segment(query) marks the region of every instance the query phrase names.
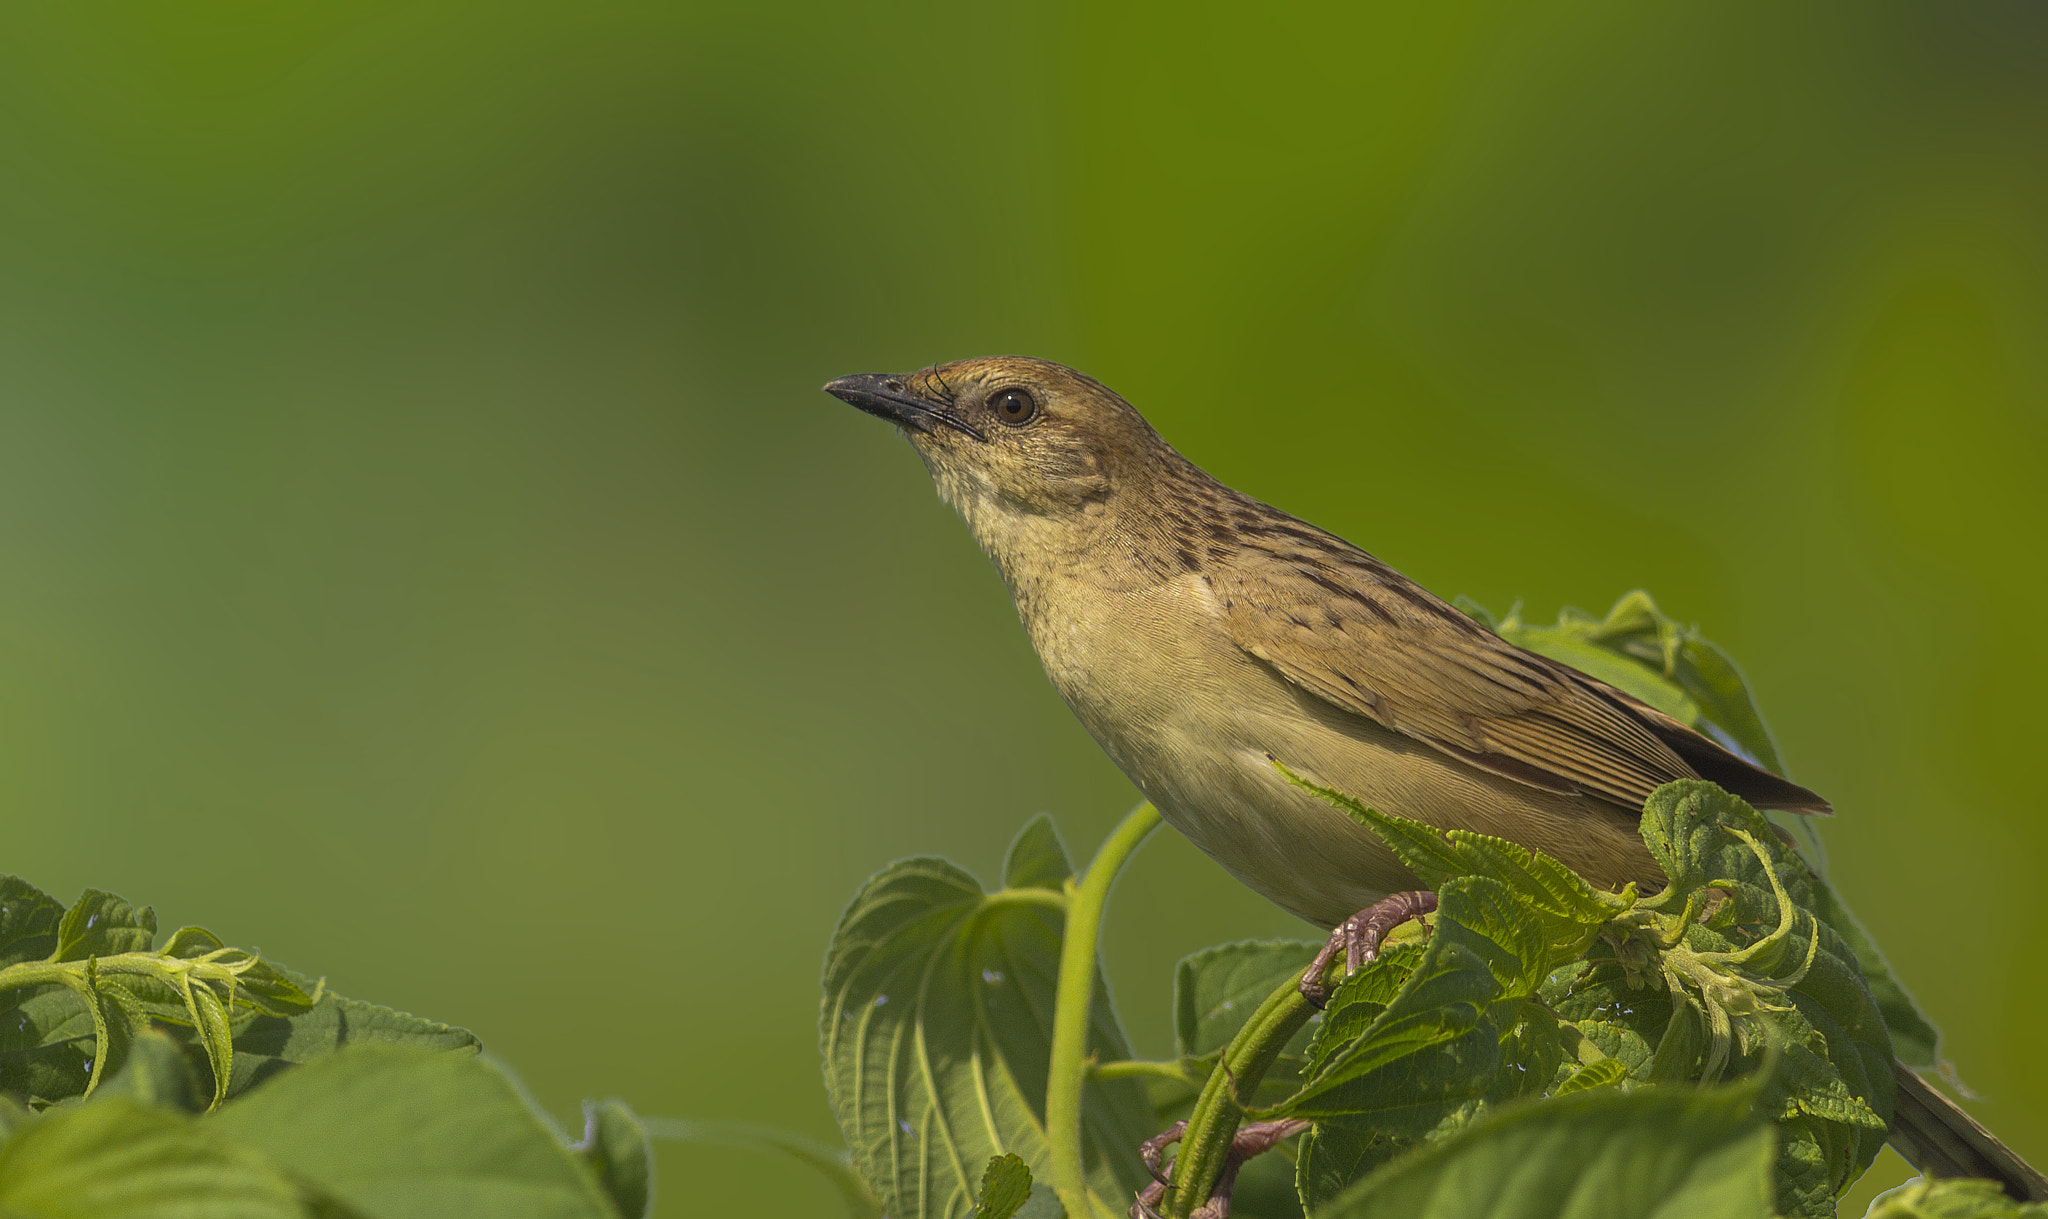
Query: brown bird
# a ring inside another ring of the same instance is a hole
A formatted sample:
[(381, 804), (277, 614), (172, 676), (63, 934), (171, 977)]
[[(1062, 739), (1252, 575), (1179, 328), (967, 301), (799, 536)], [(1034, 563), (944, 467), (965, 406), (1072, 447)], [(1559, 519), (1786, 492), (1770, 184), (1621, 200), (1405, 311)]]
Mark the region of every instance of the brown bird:
[(1761, 808), (1830, 813), (1822, 797), (1756, 765), (1639, 700), (1569, 667), (1512, 645), (1351, 543), (1222, 485), (1169, 446), (1129, 404), (1095, 380), (1047, 360), (1001, 357), (954, 362), (911, 374), (846, 376), (825, 390), (900, 427), (1005, 581), (1052, 684), (1106, 752), (1174, 827), (1251, 888), (1305, 920), (1343, 932), (1354, 913), (1420, 882), (1358, 822), (1285, 781), (1270, 759), (1387, 813), (1506, 838), (1555, 857), (1597, 886), (1664, 886), (1638, 832), (1641, 807), (1654, 789), (1674, 779), (1707, 778)]

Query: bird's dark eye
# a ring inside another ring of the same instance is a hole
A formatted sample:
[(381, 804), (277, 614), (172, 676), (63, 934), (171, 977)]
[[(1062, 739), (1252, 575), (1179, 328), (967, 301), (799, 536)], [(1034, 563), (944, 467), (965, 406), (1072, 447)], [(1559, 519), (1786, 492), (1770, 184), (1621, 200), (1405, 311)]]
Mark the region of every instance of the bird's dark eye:
[(1032, 421), (1038, 413), (1038, 404), (1030, 393), (1020, 388), (1009, 388), (997, 392), (989, 400), (988, 409), (1002, 423), (1015, 427), (1020, 427)]

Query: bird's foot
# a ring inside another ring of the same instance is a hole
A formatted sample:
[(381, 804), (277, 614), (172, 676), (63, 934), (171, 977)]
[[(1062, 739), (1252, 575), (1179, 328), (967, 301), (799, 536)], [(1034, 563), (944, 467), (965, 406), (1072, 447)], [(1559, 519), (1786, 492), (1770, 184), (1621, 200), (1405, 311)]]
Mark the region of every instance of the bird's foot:
[[(1308, 1128), (1309, 1122), (1298, 1118), (1248, 1123), (1235, 1132), (1223, 1167), (1208, 1199), (1189, 1213), (1189, 1219), (1228, 1219), (1235, 1180), (1244, 1162), (1271, 1149), (1287, 1138)], [(1173, 1161), (1163, 1159), (1164, 1148), (1182, 1138), (1187, 1124), (1182, 1120), (1140, 1146), (1141, 1155), (1154, 1180), (1139, 1194), (1129, 1211), (1130, 1219), (1162, 1219), (1158, 1209), (1171, 1186), (1170, 1177)]]
[(1334, 929), (1328, 941), (1302, 976), (1299, 988), (1304, 998), (1317, 1009), (1324, 1008), (1332, 991), (1321, 979), (1340, 951), (1344, 954), (1347, 977), (1375, 958), (1386, 935), (1404, 922), (1422, 919), (1437, 909), (1437, 896), (1431, 891), (1410, 891), (1391, 895), (1358, 912)]

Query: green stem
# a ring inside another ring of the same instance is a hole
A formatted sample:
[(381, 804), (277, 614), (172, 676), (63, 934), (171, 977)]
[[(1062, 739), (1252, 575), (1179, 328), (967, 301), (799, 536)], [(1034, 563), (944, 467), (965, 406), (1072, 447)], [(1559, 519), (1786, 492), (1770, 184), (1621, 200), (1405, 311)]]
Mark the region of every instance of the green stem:
[(1153, 1077), (1162, 1078), (1193, 1085), (1200, 1081), (1190, 1078), (1188, 1070), (1176, 1061), (1136, 1060), (1121, 1060), (1093, 1065), (1089, 1073), (1091, 1078), (1102, 1080)]
[(1102, 914), (1115, 878), (1139, 846), (1161, 821), (1157, 811), (1148, 801), (1135, 808), (1105, 840), (1078, 883), (1070, 881), (1055, 1007), (1046, 1103), (1046, 1131), (1052, 1157), (1052, 1183), (1070, 1219), (1114, 1218), (1087, 1190), (1082, 1137), (1082, 1093), (1088, 1072), (1087, 1045)]
[(1067, 894), (1049, 889), (1035, 888), (1007, 888), (987, 895), (983, 900), (984, 907), (1006, 904), (1037, 905), (1064, 913), (1068, 904)]
[(1315, 1010), (1301, 994), (1298, 979), (1290, 978), (1269, 995), (1233, 1038), (1197, 1098), (1180, 1141), (1173, 1172), (1173, 1188), (1167, 1192), (1165, 1214), (1171, 1219), (1185, 1219), (1196, 1206), (1206, 1203), (1223, 1168), (1232, 1139), (1245, 1115), (1246, 1105), (1291, 1038), (1313, 1015)]

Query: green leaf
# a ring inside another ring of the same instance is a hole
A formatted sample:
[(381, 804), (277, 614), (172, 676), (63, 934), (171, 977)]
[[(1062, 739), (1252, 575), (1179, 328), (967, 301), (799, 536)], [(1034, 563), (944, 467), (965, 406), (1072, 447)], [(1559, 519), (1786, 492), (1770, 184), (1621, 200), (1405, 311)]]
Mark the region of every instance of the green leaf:
[(828, 1178), (840, 1193), (848, 1219), (884, 1219), (881, 1206), (869, 1184), (852, 1168), (847, 1154), (788, 1131), (750, 1123), (646, 1117), (641, 1120), (650, 1137), (784, 1154), (812, 1167)]
[[(1608, 1056), (1621, 1061), (1637, 1079), (1695, 1079), (1720, 1061), (1737, 1074), (1755, 1069), (1773, 1052), (1780, 1062), (1763, 1095), (1779, 1122), (1778, 1207), (1784, 1214), (1818, 1219), (1832, 1215), (1835, 1196), (1868, 1166), (1883, 1142), (1893, 1097), (1892, 1058), (1883, 1018), (1847, 944), (1811, 911), (1814, 874), (1773, 835), (1757, 810), (1708, 782), (1686, 781), (1661, 787), (1644, 806), (1643, 838), (1674, 883), (1653, 902), (1665, 913), (1632, 913), (1640, 930), (1610, 936), (1592, 964), (1550, 978), (1543, 991), (1550, 1007)], [(1678, 941), (1660, 949), (1648, 941), (1652, 929)]]
[(95, 889), (86, 889), (79, 898), (64, 914), (58, 927), (53, 961), (77, 961), (123, 953), (148, 951), (154, 942), (157, 928), (154, 912), (150, 907), (135, 907), (118, 896)]
[(1752, 1113), (1756, 1089), (1740, 1085), (1715, 1089), (1647, 1088), (1624, 1094), (1604, 1089), (1503, 1109), (1447, 1139), (1392, 1162), (1313, 1213), (1317, 1219), (1767, 1219), (1771, 1214), (1772, 1131)]
[(398, 1040), (474, 1048), (474, 1038), (465, 1032), (340, 998), (245, 951), (229, 947), (205, 928), (180, 927), (155, 951), (155, 915), (112, 894), (88, 889), (68, 911), (18, 878), (0, 877), (0, 943), (12, 960), (0, 967), (25, 984), (0, 991), (0, 1091), (30, 1105), (51, 1103), (89, 1091), (108, 1071), (119, 1069), (131, 1035), (153, 1024), (169, 1028), (211, 1072), (216, 1102), (245, 1088), (265, 1073), (353, 1040)]
[(97, 1104), (121, 1097), (140, 1104), (184, 1113), (194, 1113), (208, 1106), (210, 1089), (204, 1092), (184, 1046), (162, 1030), (146, 1029), (134, 1036), (123, 1066), (96, 1090), (91, 1103)]
[(1576, 1092), (1618, 1085), (1628, 1078), (1628, 1070), (1618, 1061), (1611, 1058), (1603, 1058), (1580, 1067), (1554, 1089), (1552, 1095), (1562, 1097)]
[(1029, 821), (1016, 835), (1006, 853), (1002, 871), (1005, 886), (1012, 888), (1040, 888), (1059, 892), (1073, 872), (1070, 859), (1051, 816), (1041, 812)]
[(47, 960), (56, 949), (58, 924), (63, 919), (64, 907), (60, 902), (19, 877), (9, 874), (0, 874), (0, 967), (25, 962)]
[(573, 1150), (561, 1142), (500, 1070), (476, 1057), (388, 1045), (356, 1045), (303, 1065), (229, 1102), (198, 1124), (209, 1132), (254, 1149), (296, 1178), (304, 1179), (369, 1219), (616, 1219), (612, 1202)]
[[(1508, 885), (1489, 877), (1469, 876), (1447, 879), (1439, 889), (1434, 928), (1413, 967), (1389, 1001), (1380, 1003), (1386, 982), (1398, 974), (1409, 955), (1390, 951), (1341, 984), (1326, 1010), (1324, 1024), (1310, 1048), (1309, 1082), (1285, 1107), (1291, 1115), (1311, 1117), (1366, 1113), (1383, 1104), (1413, 1105), (1419, 1093), (1408, 1087), (1381, 1087), (1371, 1077), (1400, 1063), (1404, 1073), (1418, 1068), (1456, 1093), (1479, 1094), (1482, 1076), (1490, 1076), (1499, 1041), (1550, 970), (1549, 944)], [(1483, 1032), (1493, 1049), (1477, 1047), (1423, 1067), (1407, 1063), (1413, 1056), (1461, 1042), (1473, 1031)]]
[[(1243, 941), (1209, 948), (1183, 958), (1175, 967), (1174, 1002), (1176, 1055), (1183, 1058), (1203, 1057), (1221, 1051), (1258, 1006), (1288, 977), (1299, 977), (1322, 946), (1310, 940)], [(1299, 1050), (1291, 1044), (1289, 1052), (1299, 1058)], [(1304, 1049), (1308, 1035), (1307, 1029), (1300, 1037)]]
[(199, 1045), (203, 1048), (214, 1078), (212, 1105), (217, 1105), (226, 1098), (232, 1070), (233, 1047), (226, 1007), (210, 988), (203, 985), (191, 985), (186, 993)]
[[(1499, 623), (1481, 607), (1460, 598), (1460, 607), (1508, 640), (1599, 678), (1733, 747), (1776, 773), (1785, 773), (1777, 749), (1738, 670), (1728, 656), (1691, 626), (1682, 626), (1660, 612), (1648, 594), (1636, 590), (1620, 599), (1604, 621), (1567, 608), (1553, 627), (1526, 626), (1515, 612)], [(1847, 941), (1886, 1020), (1897, 1055), (1911, 1067), (1939, 1066), (1939, 1032), (1918, 1008), (1858, 921), (1818, 876), (1812, 910)], [(1819, 869), (1824, 859), (1818, 832), (1809, 818), (1787, 817), (1778, 821), (1797, 834)]]
[[(991, 1156), (1016, 1152), (1040, 1180), (1049, 1179), (1050, 1156), (1042, 1123), (1063, 915), (1055, 903), (986, 894), (971, 875), (943, 860), (925, 858), (896, 863), (865, 884), (841, 920), (828, 950), (820, 1031), (828, 1092), (853, 1161), (894, 1219), (961, 1215), (972, 1206), (983, 1166)], [(1146, 1177), (1135, 1149), (1155, 1131), (1143, 1090), (1134, 1080), (1089, 1080), (1083, 1091), (1083, 1142), (1090, 1187), (1103, 1198), (1128, 1197)], [(1088, 1046), (1099, 1062), (1131, 1057), (1098, 971)], [(1012, 875), (1049, 881), (1045, 868), (1014, 868)], [(1048, 1208), (1058, 1207), (1050, 1191), (1040, 1191)]]
[[(1891, 1054), (1881, 1014), (1845, 941), (1811, 912), (1814, 877), (1753, 808), (1708, 782), (1689, 781), (1660, 788), (1644, 807), (1642, 837), (1672, 884), (1649, 902), (1595, 893), (1553, 860), (1506, 843), (1384, 816), (1332, 792), (1320, 792), (1379, 834), (1440, 896), (1436, 933), (1418, 958), (1392, 951), (1339, 989), (1312, 1046), (1308, 1081), (1297, 1095), (1265, 1111), (1314, 1118), (1318, 1125), (1303, 1142), (1298, 1170), (1300, 1195), (1312, 1206), (1409, 1145), (1445, 1140), (1499, 1104), (1548, 1090), (1564, 1095), (1634, 1081), (1712, 1079), (1778, 1062), (1763, 1087), (1770, 1113), (1780, 1120), (1777, 1205), (1789, 1215), (1819, 1217), (1881, 1147), (1892, 1099)], [(1539, 988), (1546, 1004), (1530, 1010), (1523, 1002)], [(1576, 959), (1598, 938), (1604, 945), (1590, 960)]]
[[(1298, 1163), (1298, 1189), (1311, 1210), (1370, 1167), (1445, 1124), (1467, 1121), (1499, 1086), (1504, 1064), (1503, 1048), (1523, 1005), (1551, 968), (1544, 930), (1503, 882), (1487, 877), (1453, 877), (1442, 884), (1434, 929), (1425, 947), (1387, 952), (1337, 988), (1311, 1047), (1307, 1084), (1273, 1112), (1318, 1120)], [(1400, 989), (1389, 997), (1386, 987), (1398, 978)]]
[(479, 1053), (482, 1044), (470, 1030), (421, 1018), (382, 1006), (334, 994), (307, 977), (280, 969), (279, 977), (293, 989), (305, 993), (320, 991), (320, 999), (309, 1008), (285, 1016), (257, 1015), (235, 1032), (233, 1066), (227, 1095), (235, 1096), (292, 1065), (310, 1062), (349, 1046), (371, 1044), (401, 1045), (466, 1054)]
[(2048, 1216), (2048, 1204), (2020, 1204), (2007, 1196), (1996, 1182), (1976, 1179), (1926, 1179), (1917, 1177), (1900, 1186), (1877, 1196), (1866, 1213), (1865, 1219), (2043, 1219)]
[(984, 1173), (974, 1212), (974, 1219), (1012, 1219), (1032, 1194), (1031, 1173), (1024, 1161), (1013, 1153), (991, 1158)]
[(124, 1097), (53, 1110), (15, 1132), (0, 1149), (0, 1213), (48, 1219), (307, 1219), (314, 1214), (301, 1190), (260, 1156), (193, 1119)]
[(0, 1092), (28, 1104), (42, 1104), (82, 1094), (90, 1077), (93, 1057), (98, 1053), (94, 1022), (80, 997), (63, 986), (49, 985), (0, 993)]
[(1616, 895), (1599, 892), (1555, 859), (1500, 838), (1464, 830), (1443, 831), (1429, 825), (1379, 812), (1343, 793), (1311, 783), (1276, 763), (1287, 780), (1340, 808), (1373, 832), (1433, 890), (1457, 876), (1482, 876), (1502, 882), (1536, 917), (1541, 918), (1555, 955), (1561, 959), (1580, 955), (1599, 928), (1634, 903), (1633, 885)]
[(652, 1192), (652, 1156), (648, 1133), (635, 1113), (619, 1100), (584, 1103), (585, 1123), (584, 1138), (574, 1148), (597, 1178), (622, 1219), (641, 1219), (648, 1214)]
[(1525, 626), (1514, 613), (1495, 627), (1497, 633), (1517, 644), (1590, 674), (1695, 727), (1701, 727), (1774, 772), (1783, 773), (1776, 749), (1741, 675), (1727, 654), (1703, 637), (1695, 626), (1683, 626), (1661, 613), (1648, 593), (1638, 590), (1622, 596), (1603, 621), (1575, 609), (1564, 609), (1554, 627)]

